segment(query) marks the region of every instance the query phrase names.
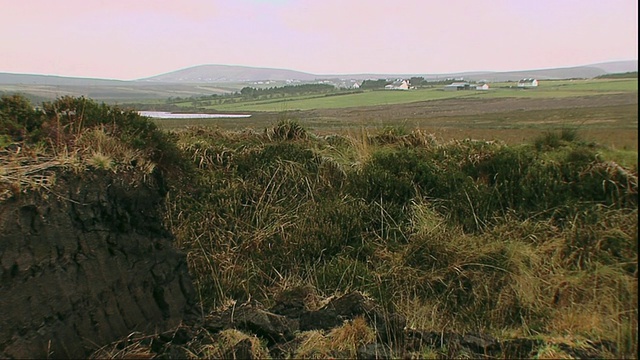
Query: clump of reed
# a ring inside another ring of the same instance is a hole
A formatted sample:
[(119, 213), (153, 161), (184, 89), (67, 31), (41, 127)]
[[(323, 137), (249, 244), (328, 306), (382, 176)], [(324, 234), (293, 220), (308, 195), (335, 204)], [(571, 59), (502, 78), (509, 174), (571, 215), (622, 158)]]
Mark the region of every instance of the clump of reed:
[(38, 109), (32, 106), (28, 100), (17, 95), (0, 97), (0, 134), (3, 140), (0, 162), (3, 166), (0, 176), (0, 198), (5, 199), (28, 190), (49, 190), (55, 181), (56, 170), (72, 171), (78, 174), (88, 169), (95, 169), (113, 172), (130, 171), (138, 180), (145, 180), (159, 168), (167, 174), (186, 171), (189, 163), (180, 160), (180, 154), (176, 145), (169, 135), (157, 129), (151, 121), (132, 111), (97, 103), (85, 98), (62, 97), (52, 102), (46, 102)]
[[(533, 145), (507, 146), (501, 143), (471, 140), (437, 143), (433, 136), (417, 131), (350, 134), (342, 139), (277, 135), (270, 129), (272, 136), (185, 132), (180, 135), (181, 148), (199, 167), (197, 180), (189, 194), (177, 191), (171, 201), (173, 230), (186, 252), (203, 301), (212, 306), (232, 299), (258, 298), (266, 303), (292, 279), (298, 279), (326, 295), (357, 289), (368, 293), (386, 307), (399, 309), (409, 317), (411, 326), (441, 331), (448, 329), (486, 331), (523, 336), (555, 336), (568, 333), (577, 339), (606, 339), (618, 342), (618, 354), (629, 354), (637, 348), (630, 339), (637, 331), (634, 278), (637, 271), (636, 225), (631, 221), (637, 212), (637, 173), (599, 156), (598, 148), (565, 136), (560, 145), (537, 147)], [(324, 334), (308, 333), (300, 355), (308, 358), (325, 354), (317, 346), (333, 348)]]

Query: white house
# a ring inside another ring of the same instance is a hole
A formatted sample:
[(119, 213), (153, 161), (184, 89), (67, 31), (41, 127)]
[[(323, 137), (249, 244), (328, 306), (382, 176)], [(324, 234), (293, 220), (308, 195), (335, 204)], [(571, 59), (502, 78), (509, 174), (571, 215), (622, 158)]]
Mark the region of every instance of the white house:
[(399, 80), (391, 84), (385, 86), (385, 89), (396, 90), (409, 90), (410, 86), (409, 81), (405, 80)]
[(470, 90), (470, 84), (467, 82), (454, 82), (452, 83), (444, 86), (444, 90), (447, 91)]
[(530, 88), (537, 87), (538, 85), (538, 80), (533, 78), (524, 78), (526, 79), (522, 79), (517, 83), (517, 87), (522, 88)]
[(359, 84), (356, 80), (350, 79), (352, 80), (342, 80), (333, 82), (327, 81), (327, 83), (330, 83), (339, 89), (359, 89), (360, 87), (360, 82)]
[(489, 90), (489, 85), (485, 83), (481, 84), (477, 84), (476, 86), (476, 90), (484, 91)]

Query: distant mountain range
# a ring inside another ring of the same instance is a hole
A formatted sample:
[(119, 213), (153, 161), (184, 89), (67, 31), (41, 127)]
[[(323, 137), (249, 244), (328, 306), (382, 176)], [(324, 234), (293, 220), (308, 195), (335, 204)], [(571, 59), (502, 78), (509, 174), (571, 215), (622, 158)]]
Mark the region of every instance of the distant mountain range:
[(324, 75), (314, 74), (284, 69), (260, 68), (240, 66), (218, 65), (200, 65), (138, 80), (139, 81), (173, 83), (209, 83), (232, 82), (279, 81), (308, 81), (334, 79), (351, 79), (355, 80), (378, 79), (388, 79), (409, 78), (413, 76), (421, 76), (427, 79), (462, 78), (470, 80), (477, 80), (502, 81), (517, 80), (528, 77), (543, 79), (590, 78), (610, 73), (637, 71), (638, 67), (638, 60), (601, 63), (583, 66), (561, 68), (500, 72), (481, 72), (483, 71), (442, 74), (358, 74)]
[(163, 74), (147, 78), (141, 79), (138, 81), (146, 81), (172, 83), (178, 82), (197, 83), (243, 82), (252, 81), (284, 81), (288, 80), (311, 81), (322, 78), (322, 75), (316, 75), (308, 73), (285, 69), (263, 68), (242, 66), (222, 65), (200, 65)]
[(34, 85), (71, 86), (114, 85), (124, 85), (128, 83), (128, 81), (91, 78), (87, 78), (69, 77), (49, 75), (24, 74), (6, 73), (0, 72), (0, 85), (16, 85), (14, 84)]
[(638, 60), (599, 63), (582, 66), (502, 72), (479, 71), (442, 74), (347, 74), (329, 75), (313, 74), (293, 70), (227, 65), (201, 65), (178, 70), (146, 78), (127, 81), (28, 74), (0, 73), (0, 93), (24, 93), (35, 99), (55, 98), (61, 95), (86, 96), (96, 99), (108, 101), (125, 101), (139, 99), (198, 96), (212, 94), (219, 94), (237, 91), (248, 84), (275, 82), (272, 86), (290, 83), (299, 83), (334, 80), (338, 83), (345, 80), (360, 81), (368, 79), (396, 79), (420, 76), (428, 80), (461, 79), (472, 81), (484, 80), (489, 82), (514, 81), (524, 78), (551, 79), (592, 78), (606, 74), (638, 71)]
[(0, 84), (26, 84), (72, 86), (93, 86), (108, 85), (125, 86), (133, 82), (176, 83), (188, 84), (268, 81), (308, 81), (332, 79), (352, 79), (356, 80), (375, 79), (387, 79), (408, 78), (414, 76), (421, 76), (427, 79), (464, 78), (470, 80), (513, 81), (528, 77), (543, 79), (592, 78), (605, 74), (638, 71), (638, 60), (600, 63), (582, 66), (558, 68), (497, 72), (482, 71), (438, 74), (421, 73), (413, 74), (349, 74), (329, 75), (313, 74), (293, 70), (227, 65), (201, 65), (178, 70), (146, 78), (128, 81), (27, 74), (0, 73)]

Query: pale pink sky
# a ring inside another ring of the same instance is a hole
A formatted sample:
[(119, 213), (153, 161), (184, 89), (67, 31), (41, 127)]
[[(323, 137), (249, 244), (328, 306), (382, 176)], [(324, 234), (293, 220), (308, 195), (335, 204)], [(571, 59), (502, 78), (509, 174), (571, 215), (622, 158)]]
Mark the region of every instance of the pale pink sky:
[(286, 0), (0, 0), (0, 72), (46, 74), (121, 79), (127, 80), (146, 77), (196, 65), (217, 64), (283, 68), (319, 74), (374, 73), (412, 73), (433, 74), (481, 70), (506, 71), (583, 65), (600, 62), (638, 59), (638, 0)]

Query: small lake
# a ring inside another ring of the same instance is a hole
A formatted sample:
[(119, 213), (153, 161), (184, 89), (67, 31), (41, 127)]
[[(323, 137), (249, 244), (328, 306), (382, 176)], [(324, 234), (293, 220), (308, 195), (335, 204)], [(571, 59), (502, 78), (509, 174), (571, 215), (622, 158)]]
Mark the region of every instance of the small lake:
[(216, 114), (194, 113), (178, 113), (155, 111), (139, 111), (139, 115), (160, 119), (192, 119), (215, 118), (247, 118), (252, 115), (238, 114)]

